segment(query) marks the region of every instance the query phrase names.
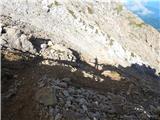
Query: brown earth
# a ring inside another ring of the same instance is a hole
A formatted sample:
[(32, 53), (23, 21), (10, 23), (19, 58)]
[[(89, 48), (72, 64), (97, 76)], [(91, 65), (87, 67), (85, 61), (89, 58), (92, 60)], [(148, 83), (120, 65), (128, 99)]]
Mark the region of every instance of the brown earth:
[[(116, 94), (122, 93), (128, 95), (128, 100), (133, 102), (136, 103), (143, 103), (143, 98), (150, 100), (154, 97), (155, 97), (160, 94), (152, 92), (150, 93), (149, 97), (146, 95), (140, 85), (140, 81), (137, 77), (129, 75), (127, 76), (129, 77), (123, 75), (125, 74), (121, 71), (117, 71), (122, 77), (123, 79), (119, 81), (115, 81), (108, 77), (101, 76), (100, 73), (102, 71), (97, 71), (91, 67), (89, 68), (90, 72), (95, 73), (95, 77), (100, 77), (104, 78), (104, 81), (100, 82), (101, 81), (95, 81), (95, 79), (87, 77), (86, 79), (80, 69), (78, 69), (74, 72), (71, 72), (71, 67), (63, 66), (59, 64), (52, 66), (44, 65), (40, 65), (40, 60), (35, 58), (30, 58), (23, 55), (23, 54), (7, 52), (2, 52), (2, 120), (49, 120), (49, 116), (47, 113), (41, 112), (39, 104), (36, 102), (35, 98), (35, 94), (38, 88), (37, 87), (37, 81), (45, 74), (51, 78), (58, 78), (60, 79), (66, 77), (70, 77), (72, 80), (72, 84), (78, 87), (85, 87), (96, 90), (104, 94), (108, 91), (112, 92)], [(8, 96), (8, 90), (12, 90), (14, 91), (8, 98), (4, 96)], [(154, 83), (155, 81), (154, 86), (158, 91), (159, 82), (158, 84), (155, 80)], [(152, 78), (151, 76), (150, 79)]]

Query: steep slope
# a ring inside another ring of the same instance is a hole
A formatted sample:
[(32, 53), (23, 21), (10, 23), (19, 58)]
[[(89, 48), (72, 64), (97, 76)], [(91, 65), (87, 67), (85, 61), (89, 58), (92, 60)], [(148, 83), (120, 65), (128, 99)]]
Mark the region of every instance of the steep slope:
[(43, 31), (32, 25), (19, 21), (14, 21), (11, 17), (2, 15), (0, 18), (2, 23), (0, 39), (1, 44), (2, 74), (1, 72), (2, 78), (1, 82), (2, 84), (2, 119), (7, 120), (107, 120), (143, 120), (160, 119), (160, 77), (155, 74), (155, 70), (144, 65), (142, 66), (135, 64), (129, 67), (124, 67), (120, 66), (116, 67), (112, 65), (104, 64), (99, 65), (98, 60), (95, 59), (94, 67), (81, 59), (81, 54), (66, 44), (62, 41), (56, 41), (53, 37), (53, 35)]
[(27, 1), (23, 0), (14, 0), (10, 1), (6, 0), (1, 1), (2, 13), (0, 14), (6, 14), (10, 15), (14, 19), (26, 22), (39, 28), (43, 30), (53, 34), (54, 39), (58, 41), (64, 41), (70, 46), (80, 52), (82, 57), (88, 62), (92, 64), (97, 57), (99, 63), (105, 63), (109, 64), (116, 65), (128, 66), (135, 63), (149, 65), (154, 68), (158, 71), (160, 70), (160, 57), (160, 33), (156, 30), (150, 26), (145, 24), (144, 22), (128, 11), (126, 10), (118, 0), (113, 1), (109, 0), (107, 2), (99, 0), (100, 1), (84, 1), (80, 0), (76, 1), (72, 0), (63, 1), (45, 0), (37, 0), (33, 1), (31, 0)]

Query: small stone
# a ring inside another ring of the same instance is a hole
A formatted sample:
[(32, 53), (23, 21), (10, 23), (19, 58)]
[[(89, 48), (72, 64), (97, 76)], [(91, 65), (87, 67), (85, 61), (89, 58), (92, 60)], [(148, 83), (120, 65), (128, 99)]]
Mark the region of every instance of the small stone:
[(158, 106), (155, 111), (155, 112), (160, 118), (160, 106)]
[(0, 27), (0, 37), (2, 34), (2, 27)]
[(53, 85), (54, 88), (58, 90), (62, 90), (62, 88), (58, 86)]
[(101, 117), (99, 116), (101, 116), (99, 112), (96, 111), (94, 114), (94, 117), (99, 118)]
[(68, 83), (62, 82), (59, 84), (60, 87), (67, 88), (68, 85), (66, 84)]
[(60, 108), (57, 104), (54, 109), (54, 113), (56, 114), (60, 112)]
[(95, 117), (93, 117), (93, 120), (97, 120), (97, 118)]
[(160, 106), (157, 106), (157, 111), (160, 112)]
[(85, 89), (84, 88), (80, 88), (82, 92), (85, 92)]
[(55, 120), (61, 120), (62, 116), (59, 112), (55, 117)]
[(71, 96), (70, 96), (66, 99), (68, 100), (72, 100), (75, 99)]
[(84, 98), (80, 98), (82, 99), (79, 99), (79, 103), (80, 105), (85, 104), (87, 104), (87, 102)]
[(149, 107), (151, 111), (156, 111), (156, 108), (152, 105), (149, 106)]
[(64, 78), (61, 80), (68, 83), (71, 82), (71, 79), (69, 78)]
[(108, 107), (107, 112), (110, 113), (116, 113), (116, 111), (113, 107), (109, 106), (111, 107)]
[(41, 49), (46, 49), (47, 48), (47, 44), (42, 44), (40, 45)]
[(60, 80), (53, 80), (53, 84), (58, 85), (60, 84)]
[(88, 110), (87, 107), (88, 106), (82, 105), (83, 110), (86, 111)]
[(63, 99), (61, 98), (59, 98), (59, 103), (60, 105), (64, 105), (65, 103)]
[(68, 91), (64, 90), (63, 93), (67, 98), (69, 95)]
[(47, 106), (51, 106), (56, 104), (57, 102), (57, 100), (55, 94), (55, 89), (51, 88), (42, 88), (39, 90), (38, 91), (36, 94), (36, 99), (38, 102), (43, 104)]
[(83, 92), (79, 89), (76, 90), (78, 94), (81, 94)]
[(98, 101), (93, 102), (97, 105), (98, 105)]
[(54, 111), (55, 110), (51, 107), (49, 107), (49, 111), (50, 115), (53, 115)]
[(88, 118), (83, 119), (86, 120), (91, 120), (91, 119), (87, 117)]
[(66, 107), (70, 107), (71, 105), (71, 101), (68, 100), (66, 103)]
[(52, 46), (53, 44), (50, 40), (48, 43), (48, 46)]
[(69, 93), (74, 93), (75, 91), (73, 87), (69, 87), (68, 89)]

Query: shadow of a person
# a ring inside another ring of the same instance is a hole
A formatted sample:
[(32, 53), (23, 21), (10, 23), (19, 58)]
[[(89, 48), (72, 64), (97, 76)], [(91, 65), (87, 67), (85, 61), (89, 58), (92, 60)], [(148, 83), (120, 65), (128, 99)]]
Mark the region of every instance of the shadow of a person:
[(99, 70), (98, 69), (98, 60), (96, 56), (95, 61), (95, 69)]

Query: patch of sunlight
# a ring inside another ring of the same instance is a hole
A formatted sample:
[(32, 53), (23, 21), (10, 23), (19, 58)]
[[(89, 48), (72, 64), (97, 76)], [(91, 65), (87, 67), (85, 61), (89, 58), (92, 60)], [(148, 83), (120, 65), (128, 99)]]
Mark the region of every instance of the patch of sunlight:
[(102, 74), (103, 75), (106, 77), (109, 77), (113, 80), (120, 81), (122, 78), (120, 74), (118, 72), (114, 71), (106, 70), (107, 71), (103, 71)]

